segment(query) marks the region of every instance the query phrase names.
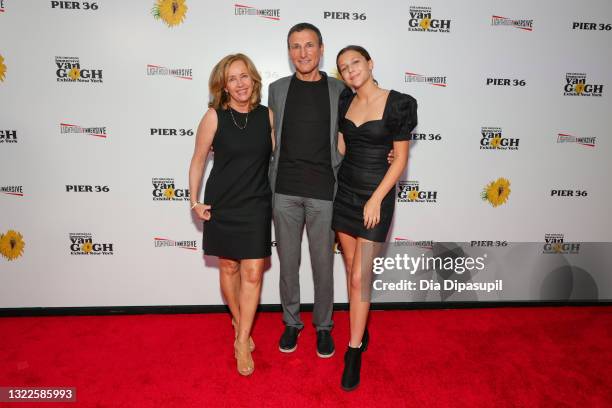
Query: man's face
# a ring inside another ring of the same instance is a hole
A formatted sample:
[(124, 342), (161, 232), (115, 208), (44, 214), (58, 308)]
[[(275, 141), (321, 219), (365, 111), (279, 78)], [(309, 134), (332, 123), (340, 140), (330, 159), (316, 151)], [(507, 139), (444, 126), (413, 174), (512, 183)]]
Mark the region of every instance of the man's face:
[(289, 38), (289, 56), (297, 71), (302, 75), (306, 75), (318, 70), (320, 60), (323, 54), (324, 47), (319, 42), (317, 34), (311, 30), (306, 29), (301, 31), (292, 33)]

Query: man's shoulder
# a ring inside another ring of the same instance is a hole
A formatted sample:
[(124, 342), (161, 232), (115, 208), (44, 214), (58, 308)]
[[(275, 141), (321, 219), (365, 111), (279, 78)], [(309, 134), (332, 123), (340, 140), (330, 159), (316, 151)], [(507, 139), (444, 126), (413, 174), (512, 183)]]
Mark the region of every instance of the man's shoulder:
[(336, 90), (340, 93), (345, 89), (347, 89), (347, 88), (346, 84), (342, 81), (330, 76), (327, 76), (328, 83), (332, 88)]
[(288, 83), (291, 81), (292, 75), (288, 76), (278, 79), (270, 84), (269, 87), (271, 89), (275, 89)]

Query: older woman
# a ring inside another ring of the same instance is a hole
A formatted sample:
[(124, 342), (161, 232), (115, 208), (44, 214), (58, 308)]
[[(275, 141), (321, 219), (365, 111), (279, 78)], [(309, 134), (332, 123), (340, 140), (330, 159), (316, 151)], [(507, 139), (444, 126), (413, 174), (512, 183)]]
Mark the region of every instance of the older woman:
[[(373, 62), (369, 54), (363, 47), (352, 45), (344, 48), (337, 55), (337, 68), (343, 79), (355, 92), (346, 92), (340, 97), (339, 116), (339, 149), (345, 156), (338, 174), (338, 190), (334, 202), (332, 228), (336, 231), (343, 250), (348, 282), (350, 313), (350, 341), (345, 357), (345, 365), (341, 383), (342, 388), (349, 391), (357, 387), (360, 381), (361, 353), (367, 349), (369, 337), (366, 327), (370, 304), (372, 264), (379, 243), (386, 241), (394, 210), (394, 187), (407, 164), (410, 133), (417, 123), (417, 104), (415, 99), (408, 95), (378, 87), (372, 76)], [(389, 166), (387, 153), (393, 147), (395, 159)]]
[[(210, 76), (209, 85), (212, 100), (198, 127), (189, 173), (192, 209), (204, 223), (203, 244), (204, 254), (219, 257), (220, 285), (230, 310), (235, 331), (234, 349), (238, 372), (243, 375), (251, 375), (255, 369), (251, 353), (255, 346), (250, 334), (260, 296), (265, 258), (271, 256), (271, 192), (268, 180), (269, 160), (273, 145), (271, 112), (261, 104), (261, 78), (251, 60), (243, 54), (227, 55), (214, 68)], [(206, 161), (211, 145), (214, 149), (214, 164), (206, 184), (203, 204), (197, 201)]]

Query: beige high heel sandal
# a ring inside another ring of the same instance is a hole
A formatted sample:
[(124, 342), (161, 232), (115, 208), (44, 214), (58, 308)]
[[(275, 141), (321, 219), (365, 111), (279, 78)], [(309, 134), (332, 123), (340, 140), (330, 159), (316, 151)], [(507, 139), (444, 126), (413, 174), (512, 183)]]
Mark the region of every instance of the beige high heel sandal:
[[(255, 349), (255, 344), (251, 336), (249, 336), (249, 346), (250, 352), (253, 352)], [(237, 339), (237, 325), (234, 319), (232, 319), (232, 325), (234, 329), (235, 333), (235, 339)]]
[(235, 356), (237, 364), (237, 369), (239, 373), (244, 376), (249, 376), (253, 373), (255, 368), (251, 353), (248, 348), (248, 344), (242, 345), (236, 340), (234, 344)]

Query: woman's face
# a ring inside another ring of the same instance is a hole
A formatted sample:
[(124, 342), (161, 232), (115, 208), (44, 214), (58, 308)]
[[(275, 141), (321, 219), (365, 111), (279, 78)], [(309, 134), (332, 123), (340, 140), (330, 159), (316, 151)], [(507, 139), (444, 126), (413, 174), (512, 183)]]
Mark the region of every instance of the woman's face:
[(350, 50), (340, 55), (338, 59), (338, 65), (339, 71), (344, 81), (351, 87), (355, 89), (359, 88), (371, 78), (371, 71), (373, 67), (372, 61), (367, 61), (363, 55), (356, 51)]
[(232, 100), (236, 103), (242, 104), (250, 100), (253, 90), (253, 82), (246, 65), (243, 61), (239, 60), (233, 62), (228, 69), (227, 78), (225, 88), (230, 97), (230, 103)]

